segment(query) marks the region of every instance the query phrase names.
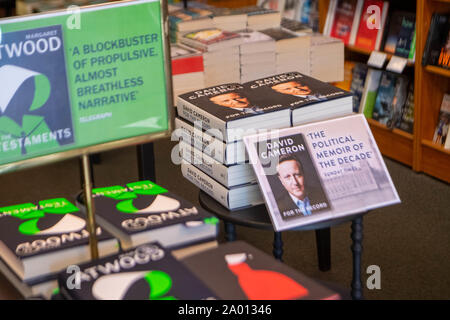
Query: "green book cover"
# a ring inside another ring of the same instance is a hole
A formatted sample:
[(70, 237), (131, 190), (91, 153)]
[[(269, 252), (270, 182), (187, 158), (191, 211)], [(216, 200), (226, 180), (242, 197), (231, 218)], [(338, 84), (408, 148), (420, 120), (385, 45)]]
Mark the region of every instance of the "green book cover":
[(81, 9), (81, 11), (64, 11), (0, 20), (0, 165), (60, 152), (153, 133), (165, 132), (168, 128), (168, 103), (166, 95), (166, 74), (164, 56), (160, 1), (145, 0), (116, 3)]
[(365, 87), (365, 94), (364, 92), (365, 97), (363, 100), (363, 106), (362, 113), (368, 118), (372, 118), (373, 110), (376, 100), (379, 85), (382, 73), (381, 70), (370, 69), (367, 75)]
[(96, 211), (97, 221), (100, 225), (120, 239), (122, 248), (126, 249), (151, 241), (157, 241), (165, 247), (177, 248), (203, 242), (216, 240), (218, 232), (218, 219), (208, 212), (200, 207), (195, 205), (179, 196), (174, 194), (150, 181), (140, 181), (121, 186), (115, 186), (93, 189), (93, 194)]

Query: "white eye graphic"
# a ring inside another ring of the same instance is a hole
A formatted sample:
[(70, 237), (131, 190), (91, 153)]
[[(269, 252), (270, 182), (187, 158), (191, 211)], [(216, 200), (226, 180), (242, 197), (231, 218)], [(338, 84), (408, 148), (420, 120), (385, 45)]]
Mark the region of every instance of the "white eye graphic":
[(26, 69), (19, 67), (11, 65), (5, 65), (0, 68), (0, 88), (2, 89), (2, 93), (0, 96), (0, 110), (4, 113), (9, 104), (16, 93), (25, 81), (30, 78), (39, 75), (39, 74), (31, 70)]
[(63, 218), (60, 221), (50, 228), (43, 230), (38, 233), (36, 233), (40, 235), (47, 234), (45, 235), (56, 234), (67, 233), (79, 231), (84, 228), (86, 224), (85, 220), (76, 216), (69, 214), (65, 214)]
[(99, 300), (121, 300), (128, 291), (131, 286), (137, 281), (143, 278), (148, 271), (140, 271), (138, 272), (132, 272), (119, 274), (115, 274), (103, 276), (97, 280), (94, 284), (92, 288), (92, 292), (94, 297)]
[(203, 221), (189, 221), (185, 223), (186, 227), (190, 228), (194, 228), (205, 224), (204, 223)]
[(157, 195), (155, 199), (148, 207), (138, 211), (138, 212), (135, 213), (153, 213), (160, 212), (173, 211), (177, 210), (180, 206), (180, 202), (177, 200), (166, 196), (158, 195)]

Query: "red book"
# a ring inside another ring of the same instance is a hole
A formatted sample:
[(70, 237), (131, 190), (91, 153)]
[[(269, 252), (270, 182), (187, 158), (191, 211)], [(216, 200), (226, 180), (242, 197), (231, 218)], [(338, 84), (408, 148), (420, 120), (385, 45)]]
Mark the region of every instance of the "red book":
[(197, 72), (203, 72), (204, 70), (203, 61), (203, 57), (201, 56), (192, 56), (194, 57), (189, 57), (181, 59), (173, 60), (172, 63), (172, 75), (176, 75), (181, 74)]
[[(360, 22), (355, 42), (355, 46), (359, 48), (369, 50), (371, 51), (380, 49), (381, 40), (383, 32), (387, 14), (389, 3), (381, 0), (365, 0), (363, 6)], [(373, 10), (374, 7), (378, 7), (378, 10)]]
[(201, 53), (191, 48), (177, 44), (171, 44), (172, 73), (172, 75), (176, 75), (197, 72), (204, 72), (203, 57)]
[(360, 14), (357, 11), (357, 0), (339, 0), (337, 3), (334, 15), (333, 23), (331, 27), (330, 36), (341, 39), (345, 44), (349, 44), (350, 37), (354, 22), (355, 18), (355, 13)]

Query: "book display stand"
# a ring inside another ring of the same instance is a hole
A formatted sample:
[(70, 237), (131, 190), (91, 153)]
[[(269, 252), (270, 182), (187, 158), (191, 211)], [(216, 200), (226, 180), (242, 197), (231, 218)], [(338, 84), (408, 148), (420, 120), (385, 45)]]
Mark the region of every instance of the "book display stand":
[[(0, 157), (0, 174), (36, 167), (76, 157), (81, 157), (82, 179), (87, 214), (86, 218), (91, 259), (97, 259), (99, 255), (96, 233), (95, 211), (92, 198), (93, 181), (89, 155), (138, 144), (140, 177), (154, 177), (154, 158), (152, 141), (171, 136), (171, 101), (172, 94), (168, 32), (164, 28), (167, 17), (167, 0), (146, 0), (117, 2), (110, 4), (85, 7), (75, 13), (65, 10), (41, 14), (0, 20), (0, 33), (3, 47), (20, 45), (28, 54), (15, 56), (13, 50), (0, 61), (0, 124), (0, 137), (2, 141), (2, 153)], [(137, 21), (132, 29), (128, 23), (130, 15)], [(130, 51), (141, 54), (139, 58), (130, 55)], [(30, 34), (37, 38), (35, 42), (28, 40)], [(30, 101), (31, 106), (25, 110), (25, 104)], [(97, 113), (100, 105), (102, 114)], [(111, 23), (118, 27), (111, 29)]]
[[(315, 230), (316, 234), (319, 265), (320, 271), (326, 271), (330, 269), (330, 245), (329, 241), (330, 235), (330, 227), (336, 226), (351, 221), (351, 234), (352, 244), (351, 248), (353, 256), (353, 273), (351, 287), (351, 298), (357, 300), (363, 299), (361, 276), (361, 266), (363, 231), (363, 217), (367, 212), (362, 213), (322, 222), (312, 224), (302, 227), (291, 229), (294, 231), (302, 231)], [(267, 230), (273, 230), (273, 226), (270, 219), (265, 205), (261, 205), (237, 211), (229, 211), (215, 200), (204, 192), (200, 190), (199, 197), (199, 201), (202, 207), (214, 214), (225, 223), (226, 235), (227, 241), (231, 242), (236, 240), (235, 225)], [(283, 243), (281, 237), (281, 232), (274, 232), (273, 256), (279, 260), (282, 260), (283, 250)]]

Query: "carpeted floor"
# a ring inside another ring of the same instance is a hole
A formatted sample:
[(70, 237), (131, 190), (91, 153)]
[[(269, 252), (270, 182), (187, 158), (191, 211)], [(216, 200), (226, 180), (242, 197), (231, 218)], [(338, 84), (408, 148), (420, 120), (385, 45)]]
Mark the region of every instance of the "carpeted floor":
[[(375, 210), (364, 217), (364, 228), (362, 274), (365, 299), (450, 299), (450, 189), (449, 185), (423, 174), (414, 173), (411, 169), (389, 159), (385, 159), (395, 185), (402, 200), (401, 204)], [(297, 232), (291, 231), (283, 232), (284, 252), (284, 262), (311, 277), (349, 288), (352, 275), (352, 261), (350, 231), (350, 223), (331, 228), (332, 266), (330, 271), (322, 272), (318, 270), (314, 231)], [(79, 165), (76, 159), (48, 166), (0, 176), (1, 206), (11, 205), (55, 197), (73, 197), (80, 189)], [(138, 179), (135, 148), (131, 147), (102, 154), (102, 165), (95, 165), (95, 186), (104, 186), (129, 183)], [(155, 143), (157, 183), (197, 204), (198, 189), (182, 177), (179, 167), (171, 162), (171, 151), (175, 143), (168, 140), (162, 140)], [(241, 227), (237, 227), (238, 240), (244, 240), (271, 254), (273, 238), (273, 232)], [(370, 275), (366, 273), (367, 266), (378, 265), (381, 271), (381, 289), (370, 290), (366, 288), (366, 281)], [(0, 299), (16, 299), (21, 296), (0, 275)], [(224, 241), (222, 224), (220, 240)]]

